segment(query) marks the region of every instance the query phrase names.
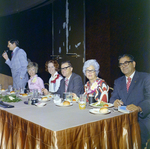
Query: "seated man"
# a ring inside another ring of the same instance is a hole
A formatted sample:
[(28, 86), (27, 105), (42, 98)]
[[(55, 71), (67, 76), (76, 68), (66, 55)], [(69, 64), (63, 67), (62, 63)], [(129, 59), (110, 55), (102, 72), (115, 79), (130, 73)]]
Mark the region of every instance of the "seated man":
[(115, 80), (114, 85), (114, 90), (110, 99), (110, 102), (115, 104), (113, 105), (116, 107), (123, 105), (127, 106), (127, 110), (134, 111), (138, 110), (137, 111), (139, 112), (139, 116), (138, 119), (141, 131), (142, 147), (143, 148), (150, 134), (150, 74), (142, 72), (138, 72), (135, 70), (136, 62), (134, 61), (134, 57), (131, 55), (125, 54), (119, 57), (119, 66), (122, 72), (125, 76), (123, 76)]
[[(79, 98), (79, 95), (84, 93), (84, 89), (82, 81), (82, 78), (78, 75), (72, 72), (73, 70), (73, 68), (70, 62), (69, 61), (63, 62), (62, 61), (61, 68), (61, 72), (62, 74), (65, 78), (62, 79), (60, 83), (60, 86), (57, 92), (55, 93), (60, 94), (61, 99), (63, 97), (63, 93), (66, 92), (71, 92), (75, 94), (73, 95), (77, 95)], [(45, 89), (43, 90), (44, 94), (48, 94), (48, 91)]]

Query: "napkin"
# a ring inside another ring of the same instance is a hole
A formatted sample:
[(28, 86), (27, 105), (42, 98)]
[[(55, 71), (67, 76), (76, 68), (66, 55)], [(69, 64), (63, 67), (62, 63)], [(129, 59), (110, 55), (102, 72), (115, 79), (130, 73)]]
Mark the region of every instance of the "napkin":
[(57, 99), (55, 99), (53, 100), (55, 104), (60, 104), (61, 102), (61, 98)]
[(125, 113), (130, 113), (130, 111), (126, 109), (126, 106), (119, 106), (118, 109), (118, 111)]

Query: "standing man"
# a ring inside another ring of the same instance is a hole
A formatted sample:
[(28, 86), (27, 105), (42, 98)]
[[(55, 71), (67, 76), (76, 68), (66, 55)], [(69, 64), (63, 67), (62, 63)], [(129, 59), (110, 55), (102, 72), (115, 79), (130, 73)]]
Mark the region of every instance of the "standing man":
[(119, 66), (122, 72), (125, 76), (123, 76), (115, 80), (114, 85), (114, 90), (110, 99), (110, 102), (115, 104), (113, 105), (116, 107), (123, 105), (127, 106), (127, 110), (132, 111), (138, 111), (138, 119), (141, 131), (142, 149), (143, 149), (148, 138), (150, 134), (150, 74), (142, 72), (138, 72), (135, 70), (136, 62), (134, 61), (134, 57), (131, 55), (125, 54), (121, 56), (120, 56), (118, 60), (119, 60)]
[(28, 64), (26, 52), (22, 49), (21, 49), (17, 46), (19, 46), (19, 41), (14, 39), (12, 39), (8, 41), (8, 45), (7, 46), (12, 53), (11, 56), (12, 54), (11, 60), (9, 59), (7, 54), (6, 52), (2, 55), (6, 61), (4, 62), (10, 67), (11, 71), (13, 80), (13, 87), (16, 89), (24, 88), (28, 80), (27, 67)]

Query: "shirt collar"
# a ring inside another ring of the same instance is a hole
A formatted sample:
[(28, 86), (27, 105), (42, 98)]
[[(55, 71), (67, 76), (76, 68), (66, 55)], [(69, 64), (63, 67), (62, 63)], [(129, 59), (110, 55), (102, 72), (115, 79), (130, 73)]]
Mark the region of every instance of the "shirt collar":
[[(131, 82), (134, 76), (135, 72), (135, 71), (129, 76), (131, 78)], [(128, 80), (127, 79), (128, 77), (126, 75), (126, 83)]]
[(56, 71), (53, 77), (51, 78), (53, 78), (58, 75), (58, 72)]
[(65, 78), (65, 81), (68, 79), (68, 81), (69, 81), (72, 75), (72, 73), (69, 77), (69, 78)]
[(15, 47), (13, 51), (12, 52), (14, 53), (18, 47)]

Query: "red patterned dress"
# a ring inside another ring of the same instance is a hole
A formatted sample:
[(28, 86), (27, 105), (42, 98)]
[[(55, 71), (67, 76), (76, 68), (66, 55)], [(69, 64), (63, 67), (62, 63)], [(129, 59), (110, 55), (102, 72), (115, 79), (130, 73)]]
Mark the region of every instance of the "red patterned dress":
[(108, 102), (108, 95), (109, 87), (103, 79), (97, 78), (95, 82), (90, 86), (90, 82), (89, 81), (85, 84), (84, 89), (85, 92), (83, 93), (87, 95), (87, 102), (88, 100), (89, 94), (95, 95), (94, 96), (96, 101), (100, 100), (101, 101)]

